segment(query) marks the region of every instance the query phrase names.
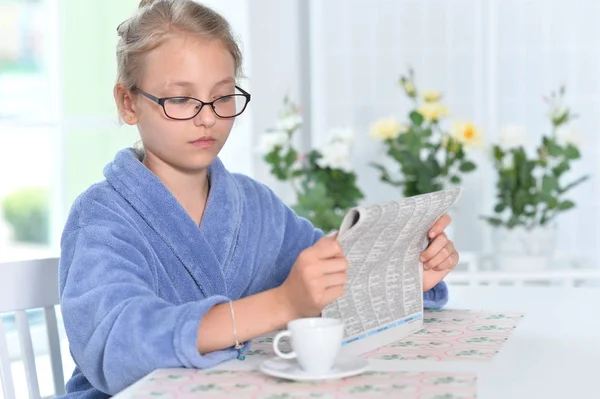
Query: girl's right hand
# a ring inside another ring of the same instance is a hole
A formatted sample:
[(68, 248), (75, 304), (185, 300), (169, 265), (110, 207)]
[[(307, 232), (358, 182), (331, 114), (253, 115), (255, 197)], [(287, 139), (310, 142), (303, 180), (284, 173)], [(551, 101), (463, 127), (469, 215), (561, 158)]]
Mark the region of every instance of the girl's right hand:
[(344, 287), (348, 279), (347, 274), (348, 262), (344, 256), (342, 248), (335, 236), (323, 237), (313, 246), (302, 251), (298, 257), (287, 279), (278, 289), (289, 314), (292, 319), (318, 316), (327, 305), (344, 295)]

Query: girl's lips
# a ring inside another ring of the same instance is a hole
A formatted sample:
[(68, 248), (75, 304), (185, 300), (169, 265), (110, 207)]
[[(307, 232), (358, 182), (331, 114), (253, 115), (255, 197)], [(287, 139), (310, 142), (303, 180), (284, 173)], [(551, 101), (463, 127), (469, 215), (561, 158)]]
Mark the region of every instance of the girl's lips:
[(199, 148), (209, 148), (214, 144), (216, 140), (210, 137), (203, 137), (201, 138), (191, 142), (192, 145)]

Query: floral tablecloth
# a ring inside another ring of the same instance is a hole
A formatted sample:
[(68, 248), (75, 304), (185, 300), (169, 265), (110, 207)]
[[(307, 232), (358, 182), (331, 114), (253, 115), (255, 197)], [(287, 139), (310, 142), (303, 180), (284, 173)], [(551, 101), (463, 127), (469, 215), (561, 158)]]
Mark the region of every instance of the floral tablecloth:
[[(365, 358), (383, 360), (401, 360), (458, 361), (462, 360), (473, 361), (489, 361), (499, 351), (519, 322), (523, 317), (523, 313), (507, 312), (494, 313), (481, 311), (443, 309), (432, 311), (426, 311), (424, 317), (424, 329), (406, 339), (394, 343), (364, 355)], [(272, 348), (272, 335), (254, 340), (249, 355), (269, 357), (274, 356)], [(289, 345), (284, 342), (280, 346), (283, 351), (289, 350)]]
[(469, 399), (476, 398), (476, 375), (469, 373), (406, 372), (367, 372), (359, 376), (345, 379), (321, 382), (295, 382), (269, 377), (257, 371), (244, 371), (172, 369), (164, 369), (156, 371), (126, 391), (119, 395), (119, 399), (151, 399), (232, 398), (270, 399), (319, 399), (358, 398), (377, 398), (386, 397), (390, 398), (447, 399)]
[[(154, 372), (118, 396), (119, 399), (135, 399), (158, 398), (175, 399), (198, 398), (305, 399), (333, 399), (350, 397), (363, 398), (387, 397), (392, 398), (444, 399), (467, 399), (476, 397), (476, 373), (400, 371), (372, 371), (350, 378), (317, 382), (296, 382), (270, 377), (256, 370), (210, 370), (164, 369)], [(454, 361), (489, 361), (501, 348), (523, 317), (523, 313), (443, 309), (435, 311), (425, 311), (424, 329), (408, 338), (364, 355), (368, 359), (399, 362), (398, 370), (402, 368), (400, 364), (407, 360)], [(250, 365), (274, 355), (272, 348), (273, 335), (254, 340), (248, 357), (256, 362), (241, 362)], [(280, 346), (283, 351), (289, 350), (289, 342), (283, 341)]]

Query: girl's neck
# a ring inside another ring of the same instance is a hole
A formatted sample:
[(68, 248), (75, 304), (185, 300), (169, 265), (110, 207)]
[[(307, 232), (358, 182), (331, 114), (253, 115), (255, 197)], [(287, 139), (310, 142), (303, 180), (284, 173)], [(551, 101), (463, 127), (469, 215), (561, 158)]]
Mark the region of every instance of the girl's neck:
[(206, 168), (195, 171), (188, 171), (177, 168), (169, 164), (150, 154), (146, 153), (143, 160), (144, 165), (157, 176), (179, 202), (196, 224), (200, 224), (206, 205), (210, 188), (210, 184)]

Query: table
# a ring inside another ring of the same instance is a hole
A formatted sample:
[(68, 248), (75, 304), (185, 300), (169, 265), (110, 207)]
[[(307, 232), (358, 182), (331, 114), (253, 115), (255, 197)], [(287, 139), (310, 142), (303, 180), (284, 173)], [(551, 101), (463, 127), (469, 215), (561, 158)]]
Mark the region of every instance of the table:
[[(477, 374), (477, 390), (479, 399), (557, 398), (600, 397), (600, 390), (597, 383), (600, 360), (600, 312), (596, 307), (600, 302), (600, 290), (577, 288), (517, 287), (452, 287), (451, 296), (448, 307), (459, 309), (477, 309), (493, 311), (513, 311), (524, 312), (525, 316), (498, 355), (489, 362), (460, 362), (388, 361), (373, 360), (370, 369), (380, 371), (422, 371), (473, 372)], [(233, 361), (220, 365), (214, 370), (254, 370), (263, 359), (250, 358), (245, 362)], [(136, 383), (131, 388), (115, 398), (131, 395), (135, 388)]]
[(522, 311), (526, 315), (509, 340), (491, 363), (473, 365), (461, 364), (438, 364), (432, 365), (457, 371), (469, 369), (478, 372), (478, 397), (483, 399), (518, 398), (575, 398), (600, 397), (597, 380), (600, 361), (600, 290), (579, 288), (489, 287), (453, 287), (448, 307), (491, 310)]

